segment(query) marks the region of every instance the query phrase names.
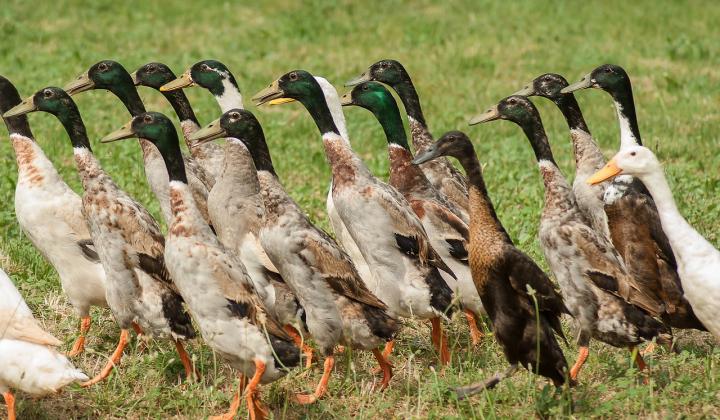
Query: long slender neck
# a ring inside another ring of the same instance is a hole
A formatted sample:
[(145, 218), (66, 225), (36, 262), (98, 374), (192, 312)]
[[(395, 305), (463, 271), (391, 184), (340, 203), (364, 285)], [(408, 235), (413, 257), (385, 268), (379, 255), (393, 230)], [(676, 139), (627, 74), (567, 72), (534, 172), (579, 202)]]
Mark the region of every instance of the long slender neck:
[(227, 79), (223, 78), (222, 81), (221, 86), (210, 90), (215, 97), (223, 113), (224, 113), (232, 109), (244, 109), (242, 96), (235, 80), (231, 74)]
[(123, 103), (128, 111), (133, 117), (143, 113), (146, 111), (145, 107), (134, 85), (130, 84), (127, 86), (124, 84), (113, 87), (112, 91)]
[(191, 121), (199, 126), (199, 123), (187, 97), (181, 88), (177, 90), (162, 92), (162, 93), (171, 105), (176, 113), (180, 121)]
[(613, 99), (620, 127), (621, 143), (621, 150), (631, 146), (642, 145), (642, 142), (639, 130), (631, 85), (628, 81), (626, 86), (617, 90), (609, 91)]
[(574, 95), (571, 93), (552, 99), (562, 113), (570, 130), (576, 164), (576, 167), (584, 167), (591, 171), (596, 170), (598, 165), (604, 165), (604, 158), (600, 149), (593, 139), (589, 129), (585, 121), (578, 103)]
[(257, 171), (266, 171), (277, 177), (263, 131), (259, 125), (253, 129), (251, 133), (247, 134), (244, 138), (248, 139), (249, 147), (248, 147)]
[(340, 136), (340, 132), (334, 121), (327, 103), (322, 92), (319, 88), (317, 93), (304, 98), (301, 101), (312, 117), (321, 134), (334, 133)]
[(546, 133), (541, 122), (537, 120), (536, 120), (522, 124), (522, 128), (532, 147), (538, 162), (547, 161), (557, 166), (552, 153)]
[(167, 132), (171, 140), (165, 140), (165, 145), (160, 146), (160, 151), (168, 173), (169, 181), (178, 181), (186, 184), (188, 183), (184, 163), (179, 145), (177, 141), (177, 135), (174, 130)]
[(484, 180), (480, 163), (476, 155), (474, 152), (464, 154), (459, 160), (467, 175), (470, 186), (470, 216), (471, 224), (478, 223), (482, 226), (488, 226), (483, 221), (489, 222), (503, 235), (507, 242), (511, 243), (509, 236), (500, 222), (488, 193)]
[(391, 98), (387, 98), (384, 100), (379, 102), (370, 109), (378, 120), (382, 127), (386, 136), (387, 142), (390, 144), (396, 144), (410, 151), (409, 146), (404, 128), (398, 107)]
[(418, 95), (409, 75), (405, 74), (401, 81), (392, 87), (398, 94), (402, 102), (409, 117), (420, 123), (423, 127), (427, 128), (425, 120)]
[(57, 114), (55, 114), (64, 127), (70, 138), (73, 147), (77, 149), (87, 149), (88, 151), (92, 151), (87, 134), (85, 126), (78, 110), (74, 104), (71, 104), (61, 109)]
[[(9, 134), (17, 134), (30, 139), (34, 139), (28, 121), (27, 115), (24, 114), (13, 117), (3, 118)], [(7, 85), (0, 94), (0, 116), (13, 107), (21, 103), (21, 99), (17, 91), (12, 85)]]
[(581, 130), (585, 132), (590, 133), (589, 129), (585, 121), (575, 96), (571, 93), (567, 94), (564, 94), (557, 98), (554, 98), (553, 101), (558, 107), (562, 113), (570, 130)]

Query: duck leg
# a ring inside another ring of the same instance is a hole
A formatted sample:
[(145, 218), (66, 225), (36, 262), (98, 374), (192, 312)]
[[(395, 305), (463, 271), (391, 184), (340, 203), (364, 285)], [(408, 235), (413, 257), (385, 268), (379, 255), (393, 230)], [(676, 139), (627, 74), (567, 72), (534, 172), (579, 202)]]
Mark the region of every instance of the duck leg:
[(503, 373), (497, 373), (490, 378), (484, 381), (455, 389), (458, 399), (463, 399), (469, 396), (480, 392), (486, 389), (492, 389), (503, 380), (511, 376), (519, 369), (517, 363), (510, 366)]
[(439, 317), (431, 318), (432, 334), (432, 341), (436, 348), (440, 356), (440, 361), (442, 365), (448, 365), (450, 361), (450, 353), (447, 344), (447, 339), (443, 331), (441, 321)]
[(239, 411), (241, 394), (243, 391), (245, 383), (244, 382), (245, 376), (241, 375), (240, 379), (240, 383), (237, 391), (234, 395), (228, 412), (218, 416), (210, 416), (208, 420), (233, 420)]
[(477, 346), (481, 340), (484, 335), (480, 330), (477, 323), (478, 319), (477, 315), (469, 309), (465, 309), (464, 313), (468, 323), (472, 341), (473, 346)]
[(81, 384), (82, 387), (89, 387), (107, 378), (114, 368), (120, 361), (123, 355), (124, 348), (127, 346), (129, 338), (129, 330), (125, 329), (122, 329), (117, 347), (106, 365), (98, 375), (88, 381)]
[(293, 341), (302, 351), (305, 356), (306, 360), (305, 367), (306, 369), (311, 367), (313, 355), (313, 349), (308, 344), (304, 342), (303, 338), (298, 330), (289, 324), (284, 326), (284, 329), (293, 340)]
[(322, 377), (314, 393), (312, 394), (296, 394), (295, 396), (297, 403), (304, 405), (313, 403), (322, 397), (326, 393), (328, 386), (328, 382), (334, 366), (334, 354), (327, 356), (324, 363), (324, 369)]
[[(389, 340), (385, 345), (382, 355), (384, 359), (388, 364), (391, 368), (393, 366), (392, 365), (389, 358), (394, 348), (395, 341), (393, 340)], [(372, 373), (375, 374), (382, 372), (384, 372), (382, 368), (383, 367), (377, 367), (372, 370)]]
[(373, 349), (372, 351), (379, 364), (380, 368), (383, 373), (383, 379), (379, 386), (379, 390), (384, 390), (388, 385), (393, 375), (392, 368), (391, 364), (387, 360), (384, 356), (378, 349)]
[(262, 362), (258, 360), (255, 360), (255, 365), (256, 369), (253, 377), (249, 383), (246, 390), (246, 399), (251, 420), (262, 420), (266, 418), (268, 414), (267, 408), (263, 407), (258, 397), (258, 393), (257, 388), (266, 369), (266, 365)]
[(6, 391), (8, 392), (3, 393), (3, 395), (7, 408), (8, 420), (16, 420), (15, 404), (15, 400), (14, 396), (11, 391)]
[[(634, 357), (634, 362), (635, 362), (637, 366), (639, 371), (642, 372), (647, 370), (647, 366), (640, 352), (636, 351), (636, 347), (632, 346), (628, 348), (630, 349), (629, 350)], [(643, 377), (643, 384), (647, 385), (649, 382), (647, 376)]]
[(88, 315), (81, 317), (80, 329), (80, 333), (75, 342), (70, 352), (66, 353), (68, 357), (73, 357), (77, 356), (82, 353), (83, 353), (85, 344), (85, 336), (89, 330), (91, 325), (91, 317)]
[(177, 352), (184, 367), (186, 374), (186, 378), (188, 381), (192, 380), (193, 376), (199, 377), (199, 374), (195, 370), (193, 366), (192, 362), (182, 343), (178, 340), (174, 340), (174, 342)]
[(578, 358), (576, 362), (573, 366), (570, 371), (570, 380), (575, 381), (578, 376), (580, 371), (583, 366), (589, 355), (589, 346), (580, 346), (579, 351)]

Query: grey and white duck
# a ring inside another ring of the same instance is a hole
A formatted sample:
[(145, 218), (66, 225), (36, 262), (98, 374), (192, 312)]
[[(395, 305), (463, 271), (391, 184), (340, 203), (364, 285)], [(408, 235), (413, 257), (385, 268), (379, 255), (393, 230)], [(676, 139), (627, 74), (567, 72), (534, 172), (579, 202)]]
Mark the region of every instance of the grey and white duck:
[[(416, 153), (421, 153), (434, 142), (425, 119), (416, 89), (407, 71), (401, 63), (396, 60), (384, 59), (373, 64), (358, 77), (346, 83), (346, 87), (369, 81), (381, 82), (390, 86), (395, 90), (403, 103), (407, 115), (411, 133), (412, 142)], [(466, 178), (450, 162), (447, 158), (441, 157), (420, 165), (426, 176), (437, 189), (444, 194), (451, 202), (464, 211), (466, 216), (468, 211), (468, 190)]]
[[(285, 74), (253, 97), (257, 104), (297, 101), (303, 104), (314, 120), (321, 134), (326, 156), (332, 169), (332, 204), (348, 234), (338, 236), (344, 248), (356, 247), (360, 252), (371, 274), (362, 278), (369, 290), (385, 303), (393, 315), (431, 320), (433, 342), (440, 356), (441, 364), (447, 364), (450, 360), (447, 339), (443, 333), (441, 320), (452, 313), (453, 292), (440, 275), (440, 269), (451, 274), (452, 271), (433, 248), (421, 223), (404, 197), (396, 189), (374, 177), (352, 149), (345, 131), (342, 109), (337, 93), (327, 81), (302, 70), (295, 70)], [(386, 349), (392, 349), (392, 343)]]
[[(659, 316), (668, 325), (675, 328), (706, 330), (705, 326), (696, 316), (690, 303), (685, 297), (679, 273), (679, 267), (669, 240), (663, 228), (655, 201), (641, 180), (628, 174), (623, 174), (615, 178), (612, 183), (599, 184), (592, 186), (585, 182), (591, 173), (601, 169), (605, 163), (603, 159), (584, 170), (582, 180), (586, 187), (604, 191), (603, 202), (612, 241), (622, 256), (630, 274), (634, 277), (637, 283), (654, 302), (656, 309), (655, 316)], [(622, 67), (615, 65), (604, 65), (597, 68), (577, 84), (562, 87), (561, 96), (573, 95), (574, 91), (588, 87), (599, 88), (609, 93), (613, 99), (620, 127), (621, 142), (620, 151), (642, 144), (635, 108), (630, 78)], [(575, 112), (582, 117), (578, 108)]]
[(152, 62), (139, 67), (131, 76), (136, 86), (146, 86), (160, 91), (170, 104), (179, 118), (184, 140), (194, 160), (204, 169), (206, 173), (214, 179), (220, 177), (223, 168), (224, 152), (221, 146), (215, 143), (205, 143), (201, 145), (195, 145), (190, 140), (190, 135), (201, 127), (186, 95), (182, 90), (161, 90), (162, 86), (176, 79), (176, 75), (167, 65), (157, 62)]
[(165, 115), (155, 112), (147, 112), (134, 117), (125, 126), (103, 138), (103, 143), (135, 137), (149, 140), (163, 157), (170, 181), (170, 193), (173, 218), (168, 231), (164, 259), (168, 271), (184, 300), (206, 343), (241, 373), (240, 388), (235, 394), (230, 410), (222, 417), (231, 419), (236, 416), (246, 376), (250, 378), (245, 394), (251, 419), (264, 418), (267, 412), (258, 399), (257, 386), (277, 380), (286, 374), (288, 369), (299, 364), (300, 352), (282, 326), (264, 307), (244, 266), (235, 253), (223, 246), (203, 218), (194, 200), (185, 171), (177, 134), (171, 121)]
[[(66, 85), (64, 90), (72, 96), (91, 90), (98, 89), (108, 90), (118, 97), (132, 116), (145, 112), (145, 107), (138, 93), (131, 76), (120, 63), (110, 60), (103, 60), (91, 66), (88, 70)], [(171, 218), (167, 175), (162, 158), (154, 147), (147, 141), (139, 138), (139, 142), (142, 152), (146, 179), (153, 193), (158, 200), (166, 225)], [(207, 221), (210, 222), (206, 207), (207, 195), (213, 184), (214, 180), (190, 157), (183, 157), (192, 191), (195, 195), (196, 201)]]
[(413, 156), (409, 146), (398, 107), (391, 93), (380, 83), (371, 81), (359, 84), (341, 98), (342, 106), (355, 105), (366, 109), (373, 113), (383, 128), (387, 140), (390, 165), (389, 184), (402, 193), (423, 225), (434, 248), (456, 275), (458, 280), (443, 271), (443, 278), (453, 290), (467, 318), (473, 344), (477, 345), (483, 335), (478, 326), (480, 316), (485, 314), (481, 300), (473, 282), (470, 268), (468, 264), (469, 220), (458, 217), (459, 209), (432, 185), (418, 165), (413, 163)]
[[(34, 138), (26, 114), (3, 118), (14, 150), (18, 171), (14, 200), (15, 214), (20, 227), (34, 246), (53, 267), (58, 274), (63, 291), (80, 319), (80, 333), (68, 355), (76, 356), (84, 351), (85, 337), (91, 326), (90, 310), (92, 306), (107, 308), (105, 293), (105, 273), (94, 246), (83, 210), (81, 197), (66, 184)], [(4, 113), (21, 103), (20, 95), (13, 84), (6, 77), (0, 76), (0, 113)]]
[(237, 142), (252, 159), (244, 164), (256, 169), (265, 211), (259, 237), (269, 257), (292, 288), (306, 310), (306, 322), (311, 335), (325, 358), (323, 378), (312, 395), (298, 395), (300, 403), (313, 403), (326, 392), (330, 375), (334, 364), (334, 349), (338, 344), (361, 350), (372, 351), (377, 359), (384, 374), (380, 387), (385, 389), (392, 375), (390, 366), (377, 348), (392, 339), (399, 328), (399, 322), (388, 314), (386, 305), (369, 291), (356, 271), (350, 258), (329, 235), (314, 225), (303, 211), (284, 189), (275, 171), (262, 128), (253, 114), (246, 110), (236, 109), (225, 113), (222, 117), (196, 133), (194, 141), (208, 141), (219, 138), (227, 137), (227, 146)]
[[(647, 296), (628, 273), (622, 260), (610, 241), (591, 227), (578, 207), (570, 186), (555, 161), (538, 112), (530, 100), (523, 96), (511, 96), (502, 100), (486, 112), (472, 119), (470, 125), (501, 119), (512, 121), (523, 129), (535, 154), (545, 190), (544, 206), (540, 220), (539, 239), (547, 261), (559, 284), (566, 305), (578, 326), (579, 357), (570, 372), (571, 379), (575, 380), (588, 356), (590, 339), (594, 338), (611, 345), (631, 349), (639, 368), (644, 369), (645, 365), (640, 354), (633, 351), (638, 344), (655, 339), (662, 342), (670, 342), (669, 328), (651, 316), (652, 308), (647, 305)], [(609, 283), (615, 284), (616, 292), (607, 291)]]
[(120, 361), (129, 337), (129, 328), (137, 324), (147, 335), (171, 339), (174, 343), (189, 378), (195, 371), (181, 341), (193, 338), (195, 334), (190, 318), (182, 306), (182, 299), (168, 273), (163, 259), (164, 239), (157, 223), (142, 205), (138, 203), (119, 187), (103, 169), (92, 151), (85, 126), (75, 103), (65, 91), (56, 87), (48, 87), (40, 90), (3, 115), (7, 118), (37, 111), (50, 112), (61, 122), (68, 134), (72, 145), (75, 163), (83, 185), (82, 205), (87, 219), (92, 240), (106, 274), (105, 285), (107, 302), (121, 330), (120, 340), (109, 362), (97, 376), (83, 385), (90, 386), (106, 378)]
[[(286, 328), (306, 354), (306, 366), (310, 366), (312, 359), (312, 349), (304, 341), (301, 331), (307, 332), (304, 324), (305, 310), (263, 248), (260, 239), (260, 231), (265, 211), (260, 185), (250, 153), (242, 142), (236, 139), (225, 144), (222, 154), (221, 169), (214, 185), (208, 195), (208, 212), (218, 236), (224, 246), (236, 252), (245, 265), (259, 294), (266, 306)], [(179, 78), (167, 80), (160, 88), (164, 94), (182, 92), (182, 88), (196, 85), (207, 89), (214, 95), (222, 109), (232, 105), (242, 110), (242, 97), (233, 74), (223, 64), (213, 60), (206, 60), (195, 64)], [(193, 148), (206, 147), (211, 144), (220, 148), (215, 142), (189, 139)]]

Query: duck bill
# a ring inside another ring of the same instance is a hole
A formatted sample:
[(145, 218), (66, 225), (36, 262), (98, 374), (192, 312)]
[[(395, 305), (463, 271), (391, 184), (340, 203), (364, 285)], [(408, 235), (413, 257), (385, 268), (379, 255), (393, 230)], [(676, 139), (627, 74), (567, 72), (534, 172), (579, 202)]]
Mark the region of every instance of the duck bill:
[(469, 125), (474, 125), (483, 123), (496, 120), (500, 118), (500, 114), (496, 105), (491, 108), (482, 114), (478, 115), (474, 117), (469, 121)]
[(412, 163), (417, 165), (422, 164), (429, 161), (434, 159), (440, 156), (440, 152), (436, 145), (432, 145), (425, 151), (416, 156), (413, 160)]
[(162, 92), (165, 92), (194, 86), (195, 84), (188, 70), (181, 75), (181, 76), (170, 82), (161, 86), (159, 90)]
[(139, 80), (137, 75), (137, 71), (134, 72), (130, 74), (132, 75), (130, 75), (134, 85), (137, 86), (141, 85), (140, 84), (140, 80)]
[(190, 136), (189, 139), (192, 143), (194, 147), (204, 144), (215, 139), (227, 137), (227, 132), (221, 127), (220, 122), (220, 118), (219, 118), (209, 124), (205, 127), (197, 131)]
[(619, 175), (622, 173), (622, 169), (618, 167), (614, 159), (609, 161), (606, 165), (594, 174), (587, 179), (586, 182), (591, 185), (595, 185)]
[(258, 106), (263, 104), (278, 105), (296, 101), (293, 99), (284, 97), (284, 92), (279, 86), (278, 79), (272, 83), (266, 88), (260, 91), (253, 96), (252, 99), (256, 104)]
[(560, 92), (564, 94), (572, 93), (573, 92), (579, 90), (595, 87), (597, 83), (593, 79), (591, 73), (586, 74), (581, 80), (562, 89)]
[(345, 83), (345, 87), (351, 87), (366, 82), (371, 81), (370, 73), (369, 70), (361, 74), (360, 76)]
[(95, 85), (93, 81), (90, 78), (87, 72), (86, 72), (78, 76), (75, 80), (74, 80), (65, 85), (64, 90), (71, 96), (79, 93), (94, 89)]
[(24, 100), (19, 104), (7, 111), (1, 116), (4, 118), (8, 118), (17, 116), (29, 113), (37, 110), (37, 108), (34, 104), (33, 97), (29, 97)]
[(132, 119), (131, 121), (122, 126), (121, 128), (107, 135), (100, 140), (101, 143), (108, 143), (117, 141), (136, 137), (136, 135), (132, 129)]
[(527, 85), (523, 88), (509, 96), (522, 96), (527, 97), (536, 95), (536, 93), (532, 84), (532, 83)]
[(351, 92), (347, 92), (341, 97), (340, 102), (342, 106), (347, 106), (354, 105)]

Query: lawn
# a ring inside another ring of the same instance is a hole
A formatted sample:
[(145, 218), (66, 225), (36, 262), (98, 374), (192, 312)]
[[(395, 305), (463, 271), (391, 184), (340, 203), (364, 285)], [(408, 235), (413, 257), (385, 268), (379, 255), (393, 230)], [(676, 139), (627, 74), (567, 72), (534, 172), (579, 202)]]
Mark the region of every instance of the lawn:
[[(292, 195), (320, 226), (329, 229), (324, 203), (330, 176), (317, 130), (304, 109), (297, 105), (259, 109), (252, 107), (248, 97), (291, 69), (304, 69), (327, 78), (343, 93), (342, 84), (380, 58), (400, 59), (415, 80), (430, 128), (438, 136), (449, 129), (465, 129), (474, 141), (499, 216), (515, 242), (546, 269), (536, 235), (544, 190), (529, 145), (519, 128), (505, 121), (468, 128), (467, 120), (543, 72), (557, 72), (574, 81), (599, 64), (610, 62), (624, 66), (632, 77), (643, 139), (662, 159), (682, 212), (711, 242), (720, 245), (718, 196), (720, 189), (718, 138), (720, 131), (720, 4), (708, 1), (664, 2), (643, 1), (525, 2), (454, 1), (312, 2), (286, 1), (250, 2), (119, 2), (111, 0), (34, 2), (6, 0), (0, 8), (0, 72), (14, 82), (24, 97), (47, 85), (62, 85), (100, 59), (120, 60), (130, 71), (149, 61), (165, 62), (178, 73), (200, 59), (213, 58), (224, 62), (235, 74), (250, 108), (263, 124), (278, 172)], [(595, 343), (578, 387), (558, 392), (524, 370), (492, 391), (459, 402), (447, 389), (487, 377), (506, 365), (490, 334), (478, 348), (471, 348), (465, 320), (458, 318), (451, 324), (452, 364), (442, 372), (431, 367), (436, 364), (426, 325), (407, 322), (394, 357), (395, 375), (387, 392), (373, 394), (372, 355), (347, 352), (338, 366), (326, 398), (308, 408), (294, 405), (288, 397), (295, 391), (310, 391), (321, 375), (320, 366), (294, 372), (261, 391), (277, 418), (467, 417), (472, 418), (566, 416), (720, 417), (720, 346), (707, 334), (678, 331), (679, 355), (660, 350), (648, 357), (650, 384), (639, 381), (627, 351)], [(105, 382), (88, 390), (73, 386), (57, 396), (35, 400), (24, 394), (18, 400), (20, 418), (199, 418), (225, 411), (237, 381), (232, 371), (198, 340), (188, 347), (203, 375), (199, 383), (180, 382), (182, 367), (169, 342), (155, 341), (130, 347), (119, 369)], [(0, 142), (0, 266), (11, 275), (39, 319), (70, 348), (78, 323), (60, 288), (57, 276), (16, 225), (12, 200), (17, 167), (5, 134)], [(129, 114), (109, 92), (95, 91), (76, 98), (97, 155), (114, 180), (159, 217), (159, 208), (144, 180), (140, 150), (133, 141), (101, 146), (96, 140), (125, 123)], [(369, 112), (353, 107), (346, 112), (352, 145), (377, 176), (385, 178), (389, 169), (382, 131)], [(37, 140), (71, 186), (80, 191), (69, 141), (61, 125), (49, 114), (35, 113), (29, 117)], [(620, 144), (615, 114), (607, 94), (593, 89), (576, 94), (592, 131), (609, 157)], [(113, 349), (119, 332), (107, 311), (94, 310), (88, 351), (74, 362), (91, 375), (97, 372)], [(560, 167), (572, 178), (574, 160), (563, 117), (548, 100), (536, 99)], [(219, 117), (219, 109), (210, 94), (197, 88), (186, 91), (202, 124)], [(143, 87), (140, 92), (149, 109), (175, 114), (160, 94)], [(570, 364), (576, 359), (576, 345), (564, 349)], [(574, 337), (571, 321), (565, 320), (567, 336)]]

